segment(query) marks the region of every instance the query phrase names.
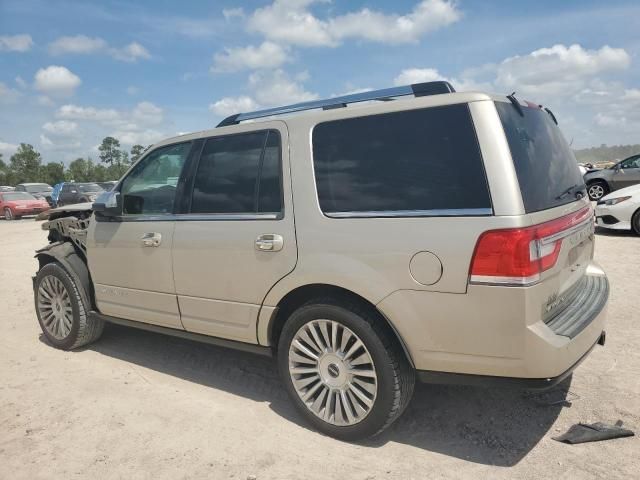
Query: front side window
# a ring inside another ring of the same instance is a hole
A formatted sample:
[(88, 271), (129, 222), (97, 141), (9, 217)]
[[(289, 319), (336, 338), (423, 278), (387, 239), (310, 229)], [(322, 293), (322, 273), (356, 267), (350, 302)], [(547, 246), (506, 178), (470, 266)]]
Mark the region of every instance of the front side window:
[(124, 215), (154, 214), (166, 214), (173, 213), (177, 184), (183, 167), (191, 147), (191, 141), (159, 148), (153, 151), (137, 164), (123, 181), (120, 190), (122, 197)]
[(469, 213), (490, 213), (491, 203), (482, 160), (469, 110), (466, 104), (397, 112), (325, 122), (315, 126), (313, 133), (313, 158), (319, 204), (327, 216), (340, 216), (345, 213), (365, 212), (369, 215), (386, 214), (407, 216), (436, 214), (438, 210), (465, 210)]
[(636, 168), (640, 168), (640, 156), (636, 156), (638, 157), (633, 157), (626, 160), (621, 163), (621, 168), (624, 169)]
[(224, 214), (232, 214), (281, 213), (282, 207), (280, 134), (274, 130), (270, 130), (210, 138), (206, 141), (201, 156), (195, 178), (191, 206), (191, 213)]

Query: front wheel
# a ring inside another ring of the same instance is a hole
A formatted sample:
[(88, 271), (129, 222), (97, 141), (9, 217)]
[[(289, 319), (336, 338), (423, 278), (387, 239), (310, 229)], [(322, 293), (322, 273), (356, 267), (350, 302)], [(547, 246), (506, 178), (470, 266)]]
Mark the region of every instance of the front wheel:
[(596, 181), (589, 184), (587, 189), (588, 193), (589, 199), (593, 201), (598, 201), (609, 192), (609, 187), (605, 182), (601, 181)]
[(409, 402), (413, 392), (415, 375), (396, 339), (380, 324), (383, 320), (356, 304), (336, 305), (322, 302), (305, 305), (293, 313), (284, 326), (279, 342), (278, 361), (280, 373), (293, 402), (305, 418), (320, 431), (330, 436), (349, 441), (369, 437), (381, 432), (397, 419)]
[(43, 333), (50, 344), (57, 348), (65, 350), (71, 350), (90, 343), (98, 339), (102, 333), (104, 325), (103, 321), (88, 317), (89, 306), (86, 305), (80, 292), (80, 288), (66, 270), (59, 263), (50, 263), (41, 268), (36, 276), (34, 293), (37, 317)]
[(631, 221), (631, 224), (632, 230), (635, 234), (640, 235), (640, 209), (633, 214)]
[(7, 208), (4, 209), (4, 216), (5, 220), (10, 221), (14, 219), (14, 217), (13, 213), (11, 209), (7, 207)]

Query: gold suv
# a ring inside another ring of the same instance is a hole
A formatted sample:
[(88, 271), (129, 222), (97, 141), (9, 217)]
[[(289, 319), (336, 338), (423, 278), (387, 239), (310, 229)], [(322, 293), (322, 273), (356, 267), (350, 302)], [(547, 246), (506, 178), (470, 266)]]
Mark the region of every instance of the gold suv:
[(106, 321), (276, 356), (282, 379), (295, 405), (317, 430), (348, 441), (380, 433), (400, 415), (411, 399), (415, 381), (479, 384), (520, 384), (524, 387), (545, 388), (565, 378), (598, 342), (603, 344), (609, 282), (594, 260), (593, 213), (574, 157), (549, 109), (508, 96), (455, 92), (447, 82), (430, 82), (234, 115), (213, 129), (168, 139), (151, 147), (110, 192), (103, 193), (95, 203), (65, 207), (43, 214), (51, 243), (37, 253), (40, 268), (33, 280), (37, 315), (46, 338), (56, 348), (73, 349), (98, 339)]

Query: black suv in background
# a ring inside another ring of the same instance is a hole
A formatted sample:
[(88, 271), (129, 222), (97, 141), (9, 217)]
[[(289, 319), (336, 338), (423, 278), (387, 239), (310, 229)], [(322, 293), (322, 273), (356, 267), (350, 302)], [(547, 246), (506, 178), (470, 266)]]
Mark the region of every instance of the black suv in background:
[(613, 191), (633, 185), (640, 184), (640, 154), (636, 154), (621, 161), (612, 167), (605, 169), (587, 172), (583, 177), (586, 185), (589, 197), (593, 202), (599, 200), (604, 196)]
[(58, 208), (60, 206), (79, 203), (93, 202), (99, 194), (105, 190), (96, 183), (65, 183), (62, 188), (58, 197), (57, 204)]

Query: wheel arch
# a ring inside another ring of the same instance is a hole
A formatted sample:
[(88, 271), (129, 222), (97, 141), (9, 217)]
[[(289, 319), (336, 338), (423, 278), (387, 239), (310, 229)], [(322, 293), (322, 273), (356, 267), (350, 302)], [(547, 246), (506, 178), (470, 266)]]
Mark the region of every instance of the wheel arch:
[(299, 286), (290, 291), (280, 299), (277, 305), (268, 318), (263, 321), (269, 322), (266, 327), (266, 334), (268, 343), (273, 349), (277, 348), (279, 336), (286, 321), (295, 310), (310, 301), (331, 298), (339, 306), (341, 302), (346, 300), (356, 302), (366, 309), (384, 325), (388, 332), (401, 346), (410, 365), (414, 369), (414, 364), (406, 344), (390, 320), (371, 302), (362, 296), (346, 288), (324, 283), (316, 283)]
[(35, 257), (39, 263), (39, 269), (42, 269), (47, 264), (56, 262), (60, 264), (74, 280), (85, 303), (89, 309), (94, 309), (95, 303), (94, 301), (95, 297), (89, 270), (83, 255), (78, 250), (71, 242), (55, 242), (37, 251)]

